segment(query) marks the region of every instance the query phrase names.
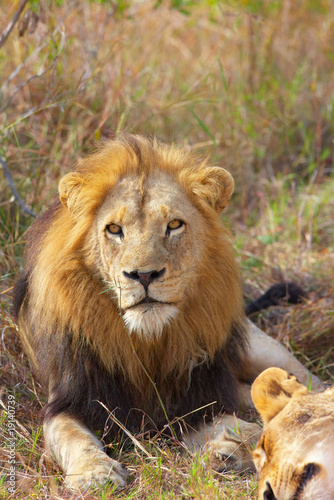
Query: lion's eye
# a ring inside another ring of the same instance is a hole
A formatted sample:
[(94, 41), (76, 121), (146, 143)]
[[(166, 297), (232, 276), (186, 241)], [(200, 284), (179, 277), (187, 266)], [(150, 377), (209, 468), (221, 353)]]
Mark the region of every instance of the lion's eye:
[(179, 228), (183, 226), (183, 222), (181, 220), (177, 220), (177, 219), (169, 222), (167, 226), (168, 230), (174, 230)]
[(106, 226), (106, 230), (110, 233), (114, 235), (121, 235), (123, 234), (121, 226), (113, 223)]

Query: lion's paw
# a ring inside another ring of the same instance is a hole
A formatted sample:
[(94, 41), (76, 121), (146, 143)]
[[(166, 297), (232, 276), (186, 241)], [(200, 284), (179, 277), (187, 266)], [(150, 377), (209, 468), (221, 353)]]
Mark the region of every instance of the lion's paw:
[(101, 487), (109, 482), (113, 482), (119, 487), (124, 487), (126, 484), (127, 478), (129, 474), (118, 462), (112, 459), (102, 452), (99, 452), (90, 462), (78, 463), (67, 472), (65, 484), (68, 489), (78, 491), (76, 490), (82, 491), (90, 488)]
[(247, 442), (243, 440), (241, 435), (228, 427), (224, 427), (222, 431), (216, 439), (210, 441), (209, 445), (210, 453), (209, 458), (211, 466), (216, 470), (220, 471), (232, 469), (238, 471), (243, 471), (254, 467), (252, 459), (250, 446)]

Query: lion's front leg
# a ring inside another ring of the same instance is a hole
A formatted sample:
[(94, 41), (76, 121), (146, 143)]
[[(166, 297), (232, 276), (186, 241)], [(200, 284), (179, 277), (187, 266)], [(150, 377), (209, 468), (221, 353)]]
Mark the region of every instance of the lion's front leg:
[(111, 480), (119, 486), (125, 486), (128, 473), (122, 467), (118, 462), (107, 456), (98, 440), (84, 425), (74, 418), (62, 413), (44, 423), (44, 431), (46, 447), (50, 455), (59, 465), (63, 470), (66, 476), (66, 485), (69, 489), (76, 490), (83, 490), (91, 486), (103, 485)]
[(253, 381), (264, 370), (271, 367), (278, 367), (296, 376), (299, 382), (315, 391), (319, 391), (323, 390), (323, 384), (317, 376), (313, 375), (285, 348), (279, 343), (262, 331), (254, 324), (248, 320), (249, 332), (249, 348), (245, 362), (245, 369), (243, 375), (246, 378)]
[(213, 423), (202, 426), (198, 432), (193, 431), (185, 436), (185, 442), (189, 450), (208, 450), (210, 454), (209, 456), (212, 467), (217, 470), (232, 469), (239, 471), (254, 468), (251, 453), (257, 443), (262, 431), (261, 427), (254, 423), (249, 423), (234, 416), (230, 415), (224, 415), (215, 419)]

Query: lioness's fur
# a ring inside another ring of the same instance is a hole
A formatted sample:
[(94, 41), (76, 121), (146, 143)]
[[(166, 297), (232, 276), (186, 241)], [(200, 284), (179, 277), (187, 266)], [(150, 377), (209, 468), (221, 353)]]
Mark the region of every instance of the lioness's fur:
[[(137, 136), (122, 136), (119, 140), (107, 142), (95, 153), (79, 162), (76, 171), (65, 176), (59, 184), (59, 197), (52, 206), (31, 228), (26, 249), (27, 265), (15, 289), (15, 313), (22, 342), (43, 385), (48, 391), (45, 426), (46, 445), (66, 472), (69, 487), (86, 487), (90, 480), (103, 483), (110, 478), (124, 485), (124, 470), (104, 454), (92, 431), (104, 431), (105, 440), (114, 440), (120, 428), (108, 417), (108, 410), (131, 431), (162, 430), (168, 422), (186, 415), (185, 422), (195, 428), (224, 411), (230, 414), (238, 409), (238, 380), (252, 376), (273, 363), (300, 372), (307, 381), (308, 373), (283, 348), (252, 327), (250, 336), (244, 315), (240, 280), (228, 230), (221, 224), (219, 214), (229, 201), (233, 191), (233, 179), (225, 169), (210, 166), (188, 150), (169, 146)], [(240, 467), (249, 462), (244, 452), (236, 459), (231, 452), (231, 441), (235, 449), (239, 439), (223, 432), (216, 442), (218, 457), (232, 456)], [(193, 445), (206, 443), (203, 434), (189, 440)], [(259, 432), (254, 425), (246, 436)], [(271, 355), (262, 355), (267, 347)], [(206, 429), (205, 436), (215, 436)], [(223, 430), (221, 421), (216, 429)]]
[(260, 375), (255, 381), (252, 388), (252, 397), (264, 423), (264, 430), (256, 449), (253, 454), (255, 465), (260, 475), (259, 488), (259, 500), (268, 499), (275, 500), (332, 500), (334, 496), (334, 387), (321, 393), (315, 393), (308, 391), (306, 387), (298, 382), (296, 378), (285, 371), (278, 368), (269, 368)]

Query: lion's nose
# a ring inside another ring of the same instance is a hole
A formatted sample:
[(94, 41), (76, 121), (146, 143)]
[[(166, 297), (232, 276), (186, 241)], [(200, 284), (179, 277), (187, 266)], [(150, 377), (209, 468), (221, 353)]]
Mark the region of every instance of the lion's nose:
[(154, 270), (146, 272), (135, 271), (131, 271), (130, 273), (123, 271), (124, 276), (128, 278), (138, 282), (141, 283), (147, 294), (148, 287), (151, 283), (164, 275), (166, 268), (164, 268), (159, 271), (155, 270)]
[(263, 494), (263, 500), (276, 500), (276, 498), (269, 482), (267, 480), (266, 485), (267, 487)]

